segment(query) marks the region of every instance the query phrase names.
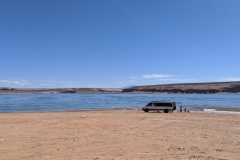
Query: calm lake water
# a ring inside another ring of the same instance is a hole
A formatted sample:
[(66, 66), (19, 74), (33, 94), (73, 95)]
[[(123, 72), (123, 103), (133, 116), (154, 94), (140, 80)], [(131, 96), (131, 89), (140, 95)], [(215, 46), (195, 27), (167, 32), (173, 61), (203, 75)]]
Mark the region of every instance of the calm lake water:
[(202, 110), (206, 108), (223, 109), (240, 109), (240, 94), (2, 94), (0, 97), (0, 112), (37, 112), (60, 111), (87, 110), (115, 109), (140, 109), (150, 101), (155, 100), (167, 100), (176, 101), (178, 110), (180, 105), (181, 105), (185, 108), (192, 110)]

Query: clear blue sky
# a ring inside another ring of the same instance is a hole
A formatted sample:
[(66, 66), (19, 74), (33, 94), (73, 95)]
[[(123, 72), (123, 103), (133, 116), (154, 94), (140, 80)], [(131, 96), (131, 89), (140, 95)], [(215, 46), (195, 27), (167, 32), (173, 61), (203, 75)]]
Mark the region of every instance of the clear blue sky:
[(240, 0), (235, 0), (0, 0), (0, 87), (39, 87), (43, 88), (60, 87), (122, 87), (130, 85), (143, 85), (193, 82), (240, 81)]

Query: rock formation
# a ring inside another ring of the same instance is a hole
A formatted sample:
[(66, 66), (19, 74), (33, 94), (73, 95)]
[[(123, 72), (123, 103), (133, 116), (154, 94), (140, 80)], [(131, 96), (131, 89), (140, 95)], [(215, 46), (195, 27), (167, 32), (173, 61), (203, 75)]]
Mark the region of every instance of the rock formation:
[(160, 93), (197, 93), (201, 94), (214, 93), (240, 93), (240, 82), (216, 82), (214, 83), (192, 83), (174, 84), (158, 85), (138, 86), (132, 87), (127, 89), (123, 89), (122, 93), (123, 92), (125, 93), (134, 92), (141, 92)]

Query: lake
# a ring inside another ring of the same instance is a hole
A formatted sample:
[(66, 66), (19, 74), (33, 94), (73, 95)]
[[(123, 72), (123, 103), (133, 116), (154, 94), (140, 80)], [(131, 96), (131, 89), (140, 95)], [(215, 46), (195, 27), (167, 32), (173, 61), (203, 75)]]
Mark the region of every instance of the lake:
[(168, 100), (175, 101), (177, 105), (177, 110), (181, 104), (185, 108), (192, 110), (202, 110), (207, 108), (211, 108), (221, 110), (229, 110), (227, 109), (240, 110), (240, 94), (0, 94), (0, 112), (4, 113), (17, 112), (38, 112), (61, 111), (90, 110), (115, 109), (140, 109), (150, 101), (155, 100)]

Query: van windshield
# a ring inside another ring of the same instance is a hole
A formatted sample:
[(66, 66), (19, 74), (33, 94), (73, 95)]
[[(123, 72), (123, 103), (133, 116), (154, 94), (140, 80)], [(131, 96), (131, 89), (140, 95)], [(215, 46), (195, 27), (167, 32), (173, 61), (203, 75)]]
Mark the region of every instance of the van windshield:
[(152, 103), (148, 103), (147, 106), (152, 106)]
[(154, 106), (172, 106), (172, 103), (154, 103)]

